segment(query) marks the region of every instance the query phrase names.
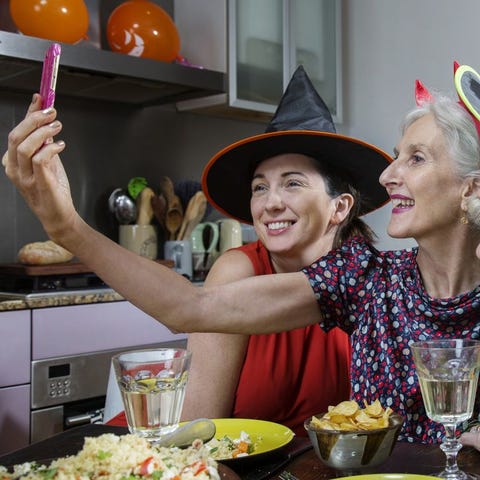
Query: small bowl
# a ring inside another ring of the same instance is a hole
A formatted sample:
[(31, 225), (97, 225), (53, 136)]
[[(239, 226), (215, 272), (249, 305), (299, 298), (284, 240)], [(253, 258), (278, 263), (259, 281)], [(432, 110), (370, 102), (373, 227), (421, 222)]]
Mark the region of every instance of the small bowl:
[[(311, 425), (311, 417), (304, 421), (304, 425), (316, 453), (320, 460), (327, 465), (350, 475), (366, 471), (383, 463), (390, 455), (394, 447), (404, 420), (400, 414), (391, 413), (388, 427), (372, 430), (364, 430), (348, 431), (319, 429)], [(325, 414), (317, 414), (316, 418), (320, 418)]]

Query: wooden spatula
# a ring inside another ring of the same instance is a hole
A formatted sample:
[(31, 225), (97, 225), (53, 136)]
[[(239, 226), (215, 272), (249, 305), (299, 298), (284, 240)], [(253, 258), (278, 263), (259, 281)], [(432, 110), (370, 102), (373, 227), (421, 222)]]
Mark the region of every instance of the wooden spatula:
[(138, 214), (136, 223), (139, 225), (147, 225), (151, 224), (154, 214), (151, 202), (151, 199), (156, 196), (154, 192), (150, 187), (145, 187), (140, 193), (137, 197), (136, 203)]
[(167, 207), (167, 203), (164, 196), (161, 192), (160, 194), (156, 195), (151, 199), (151, 203), (154, 215), (161, 228), (165, 230), (165, 218)]
[(179, 231), (177, 235), (177, 240), (188, 240), (193, 230), (201, 221), (204, 217), (207, 205), (207, 201), (203, 191), (199, 191), (191, 198), (187, 206), (183, 221)]

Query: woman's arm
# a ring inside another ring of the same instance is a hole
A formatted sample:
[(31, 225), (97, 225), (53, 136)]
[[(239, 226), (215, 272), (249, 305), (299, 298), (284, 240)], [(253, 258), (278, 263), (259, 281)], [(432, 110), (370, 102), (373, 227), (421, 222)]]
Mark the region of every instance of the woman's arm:
[[(182, 416), (183, 421), (201, 417), (212, 418), (231, 417), (239, 378), (246, 352), (249, 336), (236, 334), (196, 333), (189, 335), (187, 348), (193, 353)], [(205, 284), (211, 286), (228, 283), (241, 278), (246, 278), (255, 275), (252, 263), (244, 253), (236, 250), (225, 252), (215, 263), (206, 278)]]
[(42, 224), (49, 237), (75, 255), (110, 286), (131, 302), (173, 330), (187, 332), (268, 333), (300, 327), (317, 322), (319, 318), (319, 312), (314, 294), (305, 275), (301, 272), (255, 277), (215, 287), (195, 287), (187, 280), (170, 269), (130, 252), (92, 228), (79, 216), (73, 204), (68, 181), (59, 156), (66, 146), (62, 141), (51, 141), (61, 132), (62, 126), (56, 119), (57, 114), (55, 110), (40, 111), (40, 97), (35, 95), (24, 120), (9, 133), (8, 151), (2, 160), (8, 177), (14, 183)]

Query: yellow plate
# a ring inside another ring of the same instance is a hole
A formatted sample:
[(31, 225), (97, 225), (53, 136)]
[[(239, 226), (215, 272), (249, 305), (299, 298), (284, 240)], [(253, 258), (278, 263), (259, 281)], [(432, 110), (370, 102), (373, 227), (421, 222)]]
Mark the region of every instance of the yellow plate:
[(339, 477), (335, 480), (345, 480), (349, 479), (356, 480), (431, 480), (433, 479), (438, 480), (438, 477), (416, 474), (403, 474), (385, 473), (383, 474), (373, 474), (361, 475), (345, 477)]
[(250, 455), (233, 459), (220, 460), (226, 462), (242, 460), (254, 457), (261, 454), (272, 452), (288, 444), (293, 439), (294, 435), (293, 431), (282, 425), (275, 423), (266, 421), (249, 419), (229, 418), (224, 419), (212, 419), (216, 426), (216, 431), (215, 438), (219, 439), (226, 435), (232, 438), (239, 438), (241, 430), (246, 432), (256, 446), (255, 451)]

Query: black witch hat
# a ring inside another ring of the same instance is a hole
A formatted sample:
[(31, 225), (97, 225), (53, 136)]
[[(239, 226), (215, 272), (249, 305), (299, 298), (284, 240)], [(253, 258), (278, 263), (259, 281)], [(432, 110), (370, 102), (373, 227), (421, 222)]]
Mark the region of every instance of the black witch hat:
[(379, 176), (392, 160), (390, 156), (379, 148), (354, 138), (337, 134), (331, 115), (326, 105), (316, 91), (302, 66), (299, 66), (292, 77), (276, 111), (264, 134), (253, 136), (231, 144), (213, 156), (204, 169), (202, 177), (202, 187), (210, 203), (221, 212), (244, 223), (253, 223), (250, 211), (251, 182), (255, 166), (262, 160), (285, 153), (296, 153), (311, 157), (337, 171), (340, 175), (344, 174), (348, 180), (361, 194), (360, 215), (366, 214), (384, 205), (388, 200), (388, 196), (383, 186), (379, 185)]

